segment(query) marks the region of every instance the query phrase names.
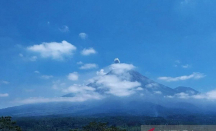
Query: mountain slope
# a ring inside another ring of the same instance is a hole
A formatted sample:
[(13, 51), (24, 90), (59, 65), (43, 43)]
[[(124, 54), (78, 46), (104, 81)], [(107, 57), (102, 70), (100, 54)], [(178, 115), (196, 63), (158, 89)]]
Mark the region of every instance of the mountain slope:
[(175, 93), (183, 93), (181, 92), (191, 95), (195, 95), (201, 93), (190, 87), (180, 86), (173, 89), (177, 92)]
[[(174, 89), (173, 89), (169, 87), (156, 82), (152, 80), (147, 77), (144, 76), (138, 72), (133, 70), (129, 70), (131, 71), (124, 72), (123, 76), (124, 75), (129, 75), (130, 77), (128, 81), (133, 82), (139, 82), (141, 85), (139, 89), (136, 93), (145, 95), (148, 94), (162, 96), (172, 96), (178, 93), (182, 93), (182, 92), (190, 95), (194, 95), (199, 93), (199, 92), (191, 88), (187, 87), (178, 87)], [(105, 95), (107, 90), (109, 89), (105, 88), (100, 88), (101, 85), (98, 84), (96, 79), (94, 82), (87, 84), (87, 86), (95, 88), (98, 93)], [(118, 77), (122, 77), (121, 75), (117, 74), (112, 71), (109, 72), (105, 75), (107, 76), (111, 76), (113, 75)], [(74, 97), (74, 94), (72, 93), (70, 93), (63, 96), (64, 97)]]

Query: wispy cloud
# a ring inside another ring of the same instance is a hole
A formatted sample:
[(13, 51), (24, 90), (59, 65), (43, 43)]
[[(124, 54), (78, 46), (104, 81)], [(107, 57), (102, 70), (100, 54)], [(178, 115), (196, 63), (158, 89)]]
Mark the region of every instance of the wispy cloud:
[(80, 61), (76, 63), (79, 65), (84, 64), (82, 63), (84, 62)]
[(33, 56), (28, 59), (31, 61), (36, 61), (37, 60), (37, 56)]
[(89, 36), (85, 33), (80, 33), (79, 36), (81, 39), (85, 39)]
[(0, 92), (0, 97), (8, 97), (10, 95), (7, 93), (1, 94)]
[(66, 33), (64, 32), (69, 32), (69, 27), (65, 25), (60, 28), (59, 29), (60, 31)]
[(87, 55), (96, 54), (96, 53), (95, 49), (91, 48), (87, 48), (89, 49), (83, 49), (81, 52), (81, 54), (87, 56)]
[(187, 64), (181, 64), (183, 63), (179, 60), (175, 60), (174, 68), (175, 67), (181, 67), (186, 69), (191, 67), (191, 65)]
[(41, 73), (38, 71), (34, 71), (34, 73), (39, 74)]
[(5, 84), (9, 84), (9, 82), (4, 80), (0, 82), (0, 83)]
[(81, 69), (88, 69), (97, 68), (97, 65), (93, 63), (87, 63), (89, 64), (84, 64), (84, 65), (79, 68)]
[(148, 84), (144, 87), (149, 88), (154, 88), (160, 86), (156, 83), (151, 83), (149, 84)]
[(74, 73), (69, 73), (69, 75), (67, 76), (69, 80), (73, 81), (77, 81), (79, 78), (78, 73), (76, 72), (72, 72)]
[(59, 43), (57, 42), (49, 42), (51, 43), (43, 42), (42, 44), (36, 45), (31, 46), (27, 48), (27, 50), (38, 53), (40, 54), (42, 58), (49, 58), (49, 57), (53, 59), (60, 60), (61, 60), (66, 56), (68, 56), (73, 55), (73, 54), (76, 49), (76, 47), (75, 46), (71, 44), (66, 41), (63, 41)]
[(186, 68), (184, 69), (189, 68), (192, 67), (188, 64), (184, 65), (182, 65), (182, 68)]
[(190, 95), (186, 93), (183, 92), (175, 94), (175, 95), (164, 96), (164, 97), (169, 98), (173, 98), (188, 99), (201, 99), (212, 100), (216, 100), (216, 90), (214, 90), (204, 93), (202, 93), (194, 95)]
[(54, 77), (51, 75), (42, 75), (41, 78), (44, 79), (49, 79)]
[(19, 103), (24, 104), (40, 103), (56, 102), (82, 102), (87, 100), (94, 99), (98, 100), (102, 98), (100, 95), (93, 94), (95, 95), (89, 94), (83, 94), (83, 95), (72, 97), (59, 97), (51, 98), (39, 97), (29, 98), (19, 101)]
[(73, 84), (75, 85), (73, 85), (68, 88), (64, 90), (62, 90), (66, 93), (74, 93), (85, 94), (89, 92), (94, 92), (95, 90), (95, 88), (89, 86), (81, 85)]
[(57, 81), (53, 81), (52, 84), (53, 82), (52, 89), (57, 90), (63, 90), (61, 89), (65, 88), (66, 84), (67, 83), (65, 83), (60, 80), (55, 80)]
[(169, 82), (178, 81), (182, 81), (190, 79), (200, 79), (204, 77), (205, 77), (205, 75), (201, 73), (197, 72), (192, 73), (191, 75), (187, 75), (176, 77), (158, 77), (159, 80), (161, 80)]
[(20, 55), (18, 56), (23, 57), (23, 54), (21, 53), (18, 54)]

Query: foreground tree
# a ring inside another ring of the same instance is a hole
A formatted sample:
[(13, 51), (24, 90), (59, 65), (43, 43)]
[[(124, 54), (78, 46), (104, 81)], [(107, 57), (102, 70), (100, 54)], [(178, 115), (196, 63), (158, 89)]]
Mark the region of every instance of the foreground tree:
[(0, 131), (22, 131), (20, 127), (18, 126), (16, 126), (16, 122), (12, 121), (10, 116), (6, 116), (8, 117), (0, 117)]

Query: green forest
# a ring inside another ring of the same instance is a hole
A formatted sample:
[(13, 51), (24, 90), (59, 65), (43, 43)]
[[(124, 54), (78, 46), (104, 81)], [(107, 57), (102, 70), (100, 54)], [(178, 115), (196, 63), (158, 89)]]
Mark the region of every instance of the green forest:
[(78, 116), (57, 116), (35, 117), (13, 117), (13, 118), (9, 116), (1, 117), (0, 120), (0, 131), (140, 131), (141, 129), (141, 125), (215, 125), (216, 123), (216, 116), (206, 115), (171, 115), (173, 116), (164, 117), (160, 117), (138, 116)]

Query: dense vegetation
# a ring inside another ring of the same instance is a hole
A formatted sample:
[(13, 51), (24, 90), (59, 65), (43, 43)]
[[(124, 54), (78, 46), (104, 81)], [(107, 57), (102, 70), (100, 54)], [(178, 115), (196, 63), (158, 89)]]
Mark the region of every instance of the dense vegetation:
[(15, 124), (17, 123), (11, 120), (11, 117), (7, 116), (8, 117), (0, 117), (0, 131), (21, 131), (21, 128), (20, 127)]
[[(17, 122), (17, 125), (21, 127), (23, 131), (78, 131), (99, 131), (97, 130), (104, 131), (124, 131), (122, 130), (131, 131), (140, 131), (140, 125), (179, 125), (216, 125), (216, 116), (208, 115), (174, 115), (166, 117), (159, 117), (137, 116), (106, 116), (106, 117), (102, 115), (103, 116), (82, 116), (84, 117), (79, 116), (67, 117), (63, 116), (31, 117), (13, 118), (13, 120)], [(5, 125), (12, 125), (13, 129), (17, 129), (15, 128), (17, 127), (10, 119), (3, 117), (2, 118), (7, 121)], [(21, 128), (16, 128), (19, 129)]]

